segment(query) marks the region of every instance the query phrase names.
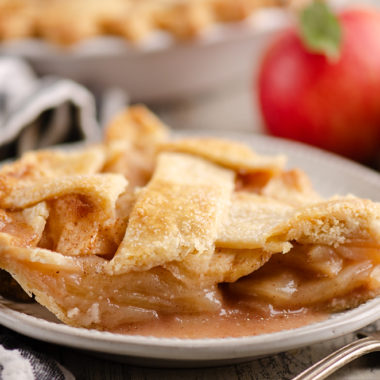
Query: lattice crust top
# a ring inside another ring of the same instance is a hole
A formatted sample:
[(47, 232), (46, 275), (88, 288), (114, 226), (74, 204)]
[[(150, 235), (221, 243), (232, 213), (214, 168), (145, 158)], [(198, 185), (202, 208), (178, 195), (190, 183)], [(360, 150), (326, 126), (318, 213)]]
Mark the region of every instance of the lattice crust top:
[[(10, 272), (25, 290), (65, 322), (74, 325), (107, 329), (120, 324), (155, 318), (161, 313), (215, 313), (223, 307), (226, 293), (238, 294), (255, 302), (269, 299), (272, 304), (299, 306), (304, 304), (323, 305), (338, 309), (351, 306), (377, 294), (380, 288), (379, 264), (380, 204), (351, 196), (336, 196), (326, 200), (315, 192), (307, 175), (298, 169), (284, 170), (285, 156), (261, 156), (240, 143), (212, 138), (171, 139), (168, 128), (144, 107), (135, 105), (117, 117), (107, 129), (105, 141), (97, 146), (85, 147), (73, 152), (57, 151), (32, 152), (0, 169), (0, 267)], [(331, 297), (305, 299), (302, 294), (310, 289), (304, 286), (311, 279), (327, 289), (337, 285)], [(299, 285), (297, 297), (290, 300), (279, 290), (284, 282)], [(315, 273), (300, 280), (299, 267), (306, 273)], [(275, 276), (280, 286), (275, 286), (271, 276)], [(355, 303), (348, 295), (355, 293)], [(347, 286), (349, 277), (356, 279)]]

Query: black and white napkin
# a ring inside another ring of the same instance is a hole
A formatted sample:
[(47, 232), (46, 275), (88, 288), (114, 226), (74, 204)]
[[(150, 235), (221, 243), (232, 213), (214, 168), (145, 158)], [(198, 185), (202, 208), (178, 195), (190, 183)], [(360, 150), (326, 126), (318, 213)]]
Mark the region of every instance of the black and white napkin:
[(71, 80), (53, 77), (53, 76), (38, 78), (27, 63), (17, 58), (5, 57), (0, 59), (0, 160), (19, 155), (28, 150), (44, 148), (49, 146), (81, 140), (96, 141), (100, 138), (102, 124), (106, 122), (113, 113), (126, 105), (128, 99), (123, 91), (116, 89), (109, 89), (96, 98), (90, 91), (83, 86)]
[[(4, 327), (0, 326), (0, 380), (74, 380), (75, 378), (72, 373), (46, 354), (41, 349), (41, 345), (37, 342), (11, 331)], [(37, 348), (33, 346), (39, 346)]]

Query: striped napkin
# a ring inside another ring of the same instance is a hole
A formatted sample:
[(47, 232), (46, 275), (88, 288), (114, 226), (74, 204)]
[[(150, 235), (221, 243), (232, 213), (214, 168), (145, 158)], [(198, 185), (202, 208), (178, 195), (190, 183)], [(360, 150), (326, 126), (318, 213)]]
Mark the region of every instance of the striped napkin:
[(0, 380), (74, 380), (75, 378), (72, 373), (46, 354), (41, 349), (42, 345), (38, 342), (13, 332), (0, 325)]
[(116, 89), (109, 89), (96, 99), (93, 94), (83, 86), (70, 80), (50, 76), (48, 77), (38, 78), (27, 63), (17, 58), (5, 57), (0, 59), (0, 160), (11, 157), (18, 156), (27, 150), (43, 148), (57, 144), (66, 143), (80, 140), (95, 141), (100, 137), (102, 124), (106, 123), (111, 115), (126, 105), (128, 100), (126, 95), (123, 91)]

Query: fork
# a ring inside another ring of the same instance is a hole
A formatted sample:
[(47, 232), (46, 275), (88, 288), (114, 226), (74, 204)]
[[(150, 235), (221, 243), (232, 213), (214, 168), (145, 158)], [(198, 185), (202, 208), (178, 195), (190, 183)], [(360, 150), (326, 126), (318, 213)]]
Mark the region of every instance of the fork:
[(324, 379), (332, 373), (346, 364), (361, 356), (374, 351), (380, 351), (380, 331), (379, 331), (368, 334), (364, 333), (358, 333), (359, 338), (364, 336), (366, 337), (357, 340), (341, 348), (324, 358), (293, 378), (293, 380), (319, 380)]

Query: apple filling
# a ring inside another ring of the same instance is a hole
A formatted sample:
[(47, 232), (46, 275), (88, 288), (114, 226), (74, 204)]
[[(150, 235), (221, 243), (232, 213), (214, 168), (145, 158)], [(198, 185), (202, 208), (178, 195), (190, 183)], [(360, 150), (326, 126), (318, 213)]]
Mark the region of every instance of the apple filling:
[(297, 245), (287, 255), (277, 254), (272, 256), (268, 263), (253, 273), (228, 286), (233, 298), (254, 309), (266, 308), (268, 304), (278, 310), (294, 310), (305, 307), (317, 310), (328, 309), (332, 311), (346, 309), (356, 306), (364, 299), (373, 297), (379, 293), (380, 277), (380, 263), (379, 248), (374, 248), (346, 246), (335, 248), (320, 245), (310, 246)]
[[(63, 262), (47, 262), (47, 251), (35, 249), (36, 262), (32, 263), (18, 250), (18, 260), (4, 262), (4, 257), (10, 257), (10, 252), (2, 256), (1, 264), (23, 284), (25, 289), (32, 289), (38, 301), (47, 305), (63, 321), (71, 325), (120, 332), (153, 334), (157, 333), (161, 336), (172, 336), (169, 332), (163, 332), (162, 328), (170, 322), (178, 336), (192, 336), (195, 321), (206, 320), (210, 323), (217, 323), (220, 328), (239, 323), (239, 329), (241, 335), (252, 335), (261, 329), (259, 321), (271, 332), (275, 328), (267, 323), (271, 321), (279, 326), (285, 321), (278, 321), (279, 315), (286, 316), (288, 325), (296, 326), (303, 320), (310, 322), (312, 315), (315, 319), (323, 317), (323, 312), (350, 308), (379, 293), (380, 275), (380, 261), (377, 248), (369, 248), (345, 246), (334, 248), (322, 246), (305, 246), (297, 245), (287, 254), (274, 254), (261, 268), (234, 282), (221, 282), (206, 286), (200, 286), (200, 276), (191, 279), (183, 273), (182, 280), (168, 269), (160, 267), (141, 272), (131, 272), (114, 276), (107, 274), (104, 269), (108, 260), (98, 257), (65, 257)], [(214, 332), (208, 335), (207, 328), (202, 334), (206, 336), (235, 336), (236, 332)]]
[[(15, 273), (15, 278), (24, 284), (24, 288), (32, 289), (38, 301), (42, 303), (48, 303), (51, 310), (61, 319), (70, 325), (107, 330), (133, 323), (156, 320), (161, 316), (171, 314), (212, 313), (217, 314), (222, 303), (220, 290), (215, 286), (201, 288), (182, 283), (164, 268), (155, 268), (148, 271), (111, 276), (104, 273), (103, 268), (105, 259), (96, 257), (68, 259), (65, 265), (35, 263), (33, 264), (20, 262), (9, 264), (2, 262), (2, 266), (7, 266), (10, 273)], [(23, 278), (19, 280), (16, 273), (22, 273)]]

